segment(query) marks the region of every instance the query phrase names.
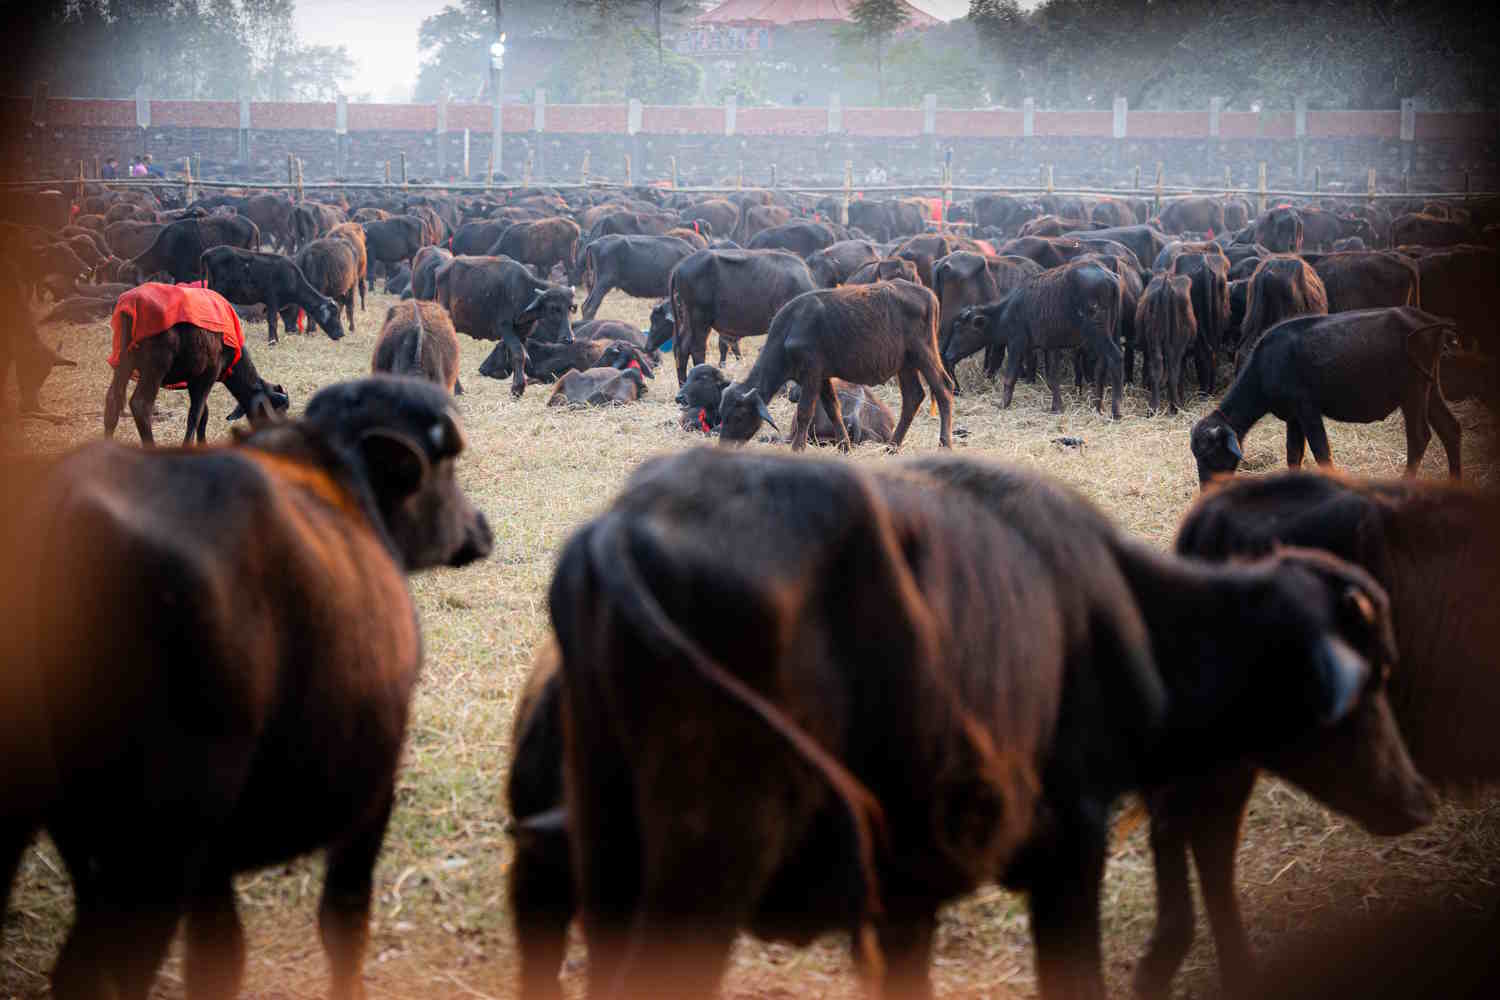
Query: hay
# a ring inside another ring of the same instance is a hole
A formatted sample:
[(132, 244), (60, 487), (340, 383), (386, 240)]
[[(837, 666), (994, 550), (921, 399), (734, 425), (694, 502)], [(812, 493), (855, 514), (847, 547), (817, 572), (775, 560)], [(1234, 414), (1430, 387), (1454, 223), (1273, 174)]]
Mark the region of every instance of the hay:
[[(461, 336), (462, 410), (471, 446), (461, 465), (462, 484), (490, 518), (498, 543), (490, 560), (462, 571), (435, 571), (411, 581), (424, 626), (426, 656), (394, 817), (378, 869), (372, 936), (365, 974), (371, 997), (511, 996), (516, 957), (503, 884), (511, 854), (501, 802), (514, 705), (533, 649), (547, 627), (545, 593), (555, 554), (570, 530), (603, 507), (635, 466), (649, 455), (702, 443), (678, 428), (670, 361), (638, 404), (610, 409), (545, 408), (546, 387), (534, 386), (516, 403), (503, 383), (476, 374), (491, 345)], [(1250, 810), (1240, 872), (1252, 934), (1260, 948), (1330, 912), (1384, 906), (1427, 889), (1456, 894), (1473, 878), (1493, 877), (1500, 799), (1444, 808), (1437, 825), (1398, 840), (1376, 840), (1285, 786), (1263, 782)], [(1187, 431), (1211, 406), (1201, 400), (1176, 417), (1146, 417), (1146, 393), (1131, 386), (1118, 424), (1101, 418), (1069, 387), (1065, 414), (1049, 415), (1045, 386), (1020, 385), (1007, 412), (970, 362), (961, 367), (955, 418), (959, 451), (1035, 468), (1070, 483), (1109, 511), (1127, 530), (1164, 547), (1197, 490)], [(296, 998), (323, 996), (328, 978), (315, 927), (322, 860), (306, 859), (239, 879), (250, 954), (245, 996)], [(940, 995), (973, 997), (1035, 992), (1023, 900), (989, 888), (944, 910), (933, 969)], [(30, 420), (0, 428), (0, 450), (53, 451), (97, 438), (110, 371), (108, 322), (44, 329), (80, 367), (57, 370), (42, 391), (43, 404), (67, 419), (61, 426)], [(71, 914), (70, 892), (54, 852), (45, 844), (25, 855), (0, 949), (0, 995), (39, 996)], [(261, 324), (246, 324), (248, 347), (263, 375), (286, 386), (298, 411), (319, 387), (367, 372), (379, 322), (394, 299), (381, 294), (356, 318), (360, 329), (336, 344), (319, 335), (284, 335), (279, 347), (267, 347)], [(736, 946), (726, 996), (859, 996), (841, 941), (834, 936), (804, 951), (743, 940)], [(1143, 829), (1116, 844), (1104, 894), (1106, 972), (1114, 992), (1122, 993), (1152, 925), (1153, 889)], [(1328, 425), (1335, 460), (1354, 474), (1396, 476), (1405, 464), (1400, 414), (1376, 426)], [(1469, 402), (1454, 408), (1465, 429), (1465, 467), (1474, 480), (1493, 484), (1496, 469), (1481, 462), (1481, 438), (1494, 434), (1489, 413)], [(1275, 471), (1284, 463), (1282, 424), (1267, 418), (1244, 441), (1249, 471)], [(185, 430), (186, 394), (163, 392), (157, 440), (173, 444)], [(1212, 986), (1216, 972), (1205, 926), (1185, 971), (1190, 992)], [(647, 325), (651, 303), (612, 293), (599, 316)], [(938, 422), (924, 405), (907, 441), (908, 453), (935, 449)], [(217, 388), (210, 398), (212, 439), (226, 439), (229, 395)], [(176, 948), (154, 996), (181, 996), (180, 950)], [(570, 995), (581, 993), (583, 952), (575, 946), (566, 979)], [(890, 460), (881, 448), (864, 445), (850, 460), (877, 465)], [(1422, 474), (1443, 475), (1442, 449), (1434, 439)], [(745, 341), (746, 360), (729, 364), (731, 377), (744, 377), (760, 341)], [(781, 427), (790, 427), (791, 405), (783, 397), (772, 406)], [(127, 413), (117, 437), (132, 443), (137, 435)], [(888, 385), (876, 392), (896, 410), (900, 393)], [(16, 392), (7, 384), (0, 405), (13, 415)]]

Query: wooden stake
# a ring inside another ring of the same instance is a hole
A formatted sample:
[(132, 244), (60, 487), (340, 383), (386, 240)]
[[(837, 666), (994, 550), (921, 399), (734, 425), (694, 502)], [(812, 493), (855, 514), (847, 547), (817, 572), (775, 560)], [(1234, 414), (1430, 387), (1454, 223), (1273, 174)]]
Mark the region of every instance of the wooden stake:
[(840, 225), (849, 226), (849, 209), (852, 195), (853, 175), (853, 169), (852, 160), (845, 160), (845, 166), (844, 187), (842, 200)]
[(627, 186), (633, 185), (633, 179), (632, 160), (630, 154), (624, 154), (625, 180)]
[(528, 147), (523, 169), (523, 184), (530, 185), (534, 167), (534, 153), (532, 149)]
[(1321, 170), (1320, 166), (1315, 166), (1314, 173), (1314, 185), (1313, 189), (1315, 193), (1319, 193), (1321, 189), (1321, 178), (1320, 176)]
[(1377, 193), (1376, 178), (1376, 168), (1368, 168), (1367, 175), (1367, 193), (1372, 196)]
[(675, 155), (669, 157), (671, 180), (671, 185), (674, 190), (679, 186), (678, 161)]
[[(81, 206), (85, 196), (85, 165), (83, 160), (78, 160), (77, 194), (76, 201)], [(189, 187), (189, 201), (191, 201), (191, 187)]]
[(1054, 164), (1048, 163), (1045, 170), (1046, 180), (1046, 191), (1049, 195), (1053, 193), (1055, 189), (1054, 184)]
[(590, 160), (591, 153), (587, 150), (585, 150), (581, 166), (580, 177), (580, 183), (588, 185)]
[(1267, 205), (1267, 164), (1262, 160), (1258, 165), (1258, 193), (1257, 210), (1258, 214), (1262, 214), (1266, 211)]
[(1227, 164), (1224, 169), (1224, 186), (1226, 194), (1230, 192), (1233, 188), (1232, 177), (1232, 172), (1230, 167)]
[(301, 158), (299, 157), (295, 159), (296, 175), (296, 200), (299, 204), (304, 200), (303, 179), (303, 171)]
[(1155, 213), (1159, 214), (1162, 208), (1163, 189), (1164, 179), (1164, 161), (1158, 161), (1156, 165), (1154, 192), (1154, 209)]
[(1139, 164), (1137, 164), (1134, 169), (1133, 189), (1138, 195), (1140, 191), (1141, 173), (1141, 169)]
[(407, 157), (404, 150), (399, 153), (400, 161), (400, 174), (401, 184), (404, 189), (408, 183)]
[(743, 165), (743, 160), (737, 162), (736, 190), (743, 190), (743, 174), (744, 170)]

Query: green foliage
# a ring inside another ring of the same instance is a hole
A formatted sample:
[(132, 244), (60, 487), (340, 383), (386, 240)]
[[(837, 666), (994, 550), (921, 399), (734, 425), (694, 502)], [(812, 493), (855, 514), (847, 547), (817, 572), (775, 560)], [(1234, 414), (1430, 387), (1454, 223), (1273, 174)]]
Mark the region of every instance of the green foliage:
[(143, 82), (154, 97), (231, 100), (244, 87), (251, 97), (280, 100), (333, 99), (342, 81), (352, 75), (353, 63), (343, 46), (305, 45), (296, 36), (292, 22), (294, 0), (77, 0), (40, 13), (35, 43), (27, 47), (47, 55), (44, 63), (30, 70), (49, 82), (51, 92), (59, 96), (130, 97)]
[(768, 72), (765, 64), (755, 60), (741, 60), (735, 63), (733, 76), (718, 88), (714, 95), (716, 103), (724, 104), (729, 96), (734, 96), (739, 107), (768, 104), (767, 94)]
[(683, 104), (698, 100), (703, 83), (703, 70), (697, 63), (669, 50), (658, 51), (655, 36), (648, 31), (610, 20), (572, 43), (565, 58), (554, 61), (542, 83), (551, 98), (560, 103), (619, 103), (634, 97), (648, 104)]
[(879, 104), (886, 105), (886, 53), (894, 37), (910, 20), (910, 12), (900, 0), (861, 0), (850, 10), (851, 22), (835, 29), (835, 38), (841, 55), (845, 61), (859, 65), (864, 59), (873, 62)]

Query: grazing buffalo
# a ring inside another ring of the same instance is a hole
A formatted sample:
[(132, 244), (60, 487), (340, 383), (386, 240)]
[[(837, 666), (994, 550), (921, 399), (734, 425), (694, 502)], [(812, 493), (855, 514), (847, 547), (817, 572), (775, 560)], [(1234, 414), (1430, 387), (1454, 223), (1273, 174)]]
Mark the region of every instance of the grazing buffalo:
[(572, 289), (538, 280), (526, 267), (510, 259), (489, 257), (456, 257), (437, 271), (436, 301), (448, 311), (457, 331), (481, 339), (499, 342), (481, 367), (481, 374), (505, 361), (513, 374), (512, 394), (519, 398), (525, 391), (525, 342), (536, 332), (540, 338), (563, 343), (572, 342), (570, 314), (574, 309)]
[(769, 417), (767, 403), (791, 380), (803, 388), (790, 435), (793, 451), (805, 448), (817, 405), (825, 406), (842, 449), (852, 446), (831, 379), (838, 378), (863, 385), (877, 385), (893, 377), (899, 378), (903, 410), (890, 442), (899, 448), (923, 398), (922, 381), (936, 400), (941, 420), (940, 444), (951, 448), (952, 381), (941, 365), (937, 343), (938, 304), (935, 296), (920, 285), (901, 280), (872, 285), (813, 291), (797, 297), (776, 313), (765, 345), (744, 382), (725, 389), (721, 405), (721, 442), (747, 441)]
[[(19, 616), (6, 637), (0, 713), (0, 869), (6, 884), (34, 831), (47, 830), (76, 882), (76, 920), (52, 974), (56, 997), (146, 996), (180, 921), (184, 923), (186, 994), (231, 999), (238, 992), (246, 960), (244, 933), (236, 913), (234, 876), (328, 849), (319, 922), (335, 1000), (360, 998), (375, 865), (392, 808), (411, 698), (421, 663), (420, 623), (403, 576), (429, 566), (465, 564), (488, 553), (493, 542), (484, 519), (460, 492), (452, 468), (464, 439), (447, 395), (415, 380), (381, 378), (345, 383), (318, 392), (300, 420), (257, 429), (237, 447), (150, 452), (99, 441), (51, 462), (7, 509), (3, 604)], [(20, 719), (8, 694), (17, 689), (28, 695)]]
[(846, 283), (853, 274), (866, 264), (879, 259), (880, 253), (876, 245), (866, 240), (842, 240), (807, 255), (805, 260), (817, 288), (831, 288)]
[(1400, 407), (1405, 422), (1407, 442), (1407, 475), (1415, 475), (1434, 429), (1442, 442), (1453, 478), (1461, 476), (1460, 425), (1446, 405), (1440, 387), (1439, 368), (1445, 333), (1453, 330), (1452, 322), (1408, 306), (1299, 317), (1280, 323), (1264, 334), (1216, 410), (1193, 426), (1190, 443), (1203, 487), (1218, 475), (1233, 473), (1243, 458), (1241, 443), (1246, 432), (1268, 412), (1286, 421), (1287, 465), (1300, 468), (1306, 441), (1319, 465), (1331, 465), (1331, 456), (1323, 418), (1366, 424), (1384, 419)]
[(645, 378), (639, 370), (633, 369), (622, 370), (611, 367), (599, 367), (582, 371), (575, 369), (569, 370), (558, 381), (547, 401), (546, 406), (578, 405), (595, 406), (621, 405), (636, 401), (647, 394)]
[[(889, 409), (868, 386), (858, 385), (834, 377), (831, 381), (838, 399), (844, 430), (840, 433), (826, 407), (818, 405), (808, 439), (815, 444), (838, 444), (844, 434), (856, 446), (866, 443), (891, 444), (896, 419)], [(800, 402), (801, 388), (794, 382), (788, 389), (788, 398), (793, 404)]]
[[(354, 302), (359, 282), (357, 254), (347, 240), (335, 237), (317, 239), (303, 245), (294, 258), (297, 267), (317, 292), (343, 305), (350, 331), (355, 331)], [(288, 317), (290, 311), (284, 306), (283, 320), (290, 326), (292, 322)]]
[(429, 242), (425, 238), (423, 219), (410, 215), (399, 215), (389, 218), (361, 224), (364, 231), (369, 262), (387, 265), (403, 262), (410, 264), (418, 251)]
[(213, 216), (172, 222), (161, 229), (150, 246), (130, 260), (139, 281), (158, 273), (166, 273), (178, 282), (196, 281), (202, 277), (200, 260), (205, 250), (217, 246), (228, 246), (257, 251), (260, 244), (260, 231), (250, 219), (237, 216)]
[(143, 445), (154, 446), (151, 417), (157, 394), (162, 387), (186, 387), (190, 399), (184, 446), (196, 435), (200, 444), (206, 440), (207, 397), (215, 382), (223, 382), (238, 404), (227, 419), (248, 415), (254, 425), (264, 423), (288, 408), (289, 401), (283, 387), (264, 382), (248, 355), (238, 317), (225, 299), (212, 290), (148, 283), (119, 296), (111, 321), (115, 341), (109, 362), (115, 371), (104, 402), (104, 436), (112, 437), (125, 404), (125, 393), (132, 376), (140, 378), (128, 403)]
[(1265, 331), (1284, 320), (1301, 315), (1325, 315), (1329, 312), (1328, 297), (1321, 279), (1315, 269), (1295, 255), (1276, 254), (1261, 260), (1248, 285), (1246, 307), (1241, 326), (1241, 337), (1235, 355), (1235, 367), (1238, 371)]
[(503, 255), (534, 268), (539, 278), (546, 279), (556, 265), (570, 265), (576, 256), (580, 233), (578, 225), (569, 219), (552, 218), (529, 222), (521, 222), (507, 228), (483, 254), (490, 256)]
[(1122, 794), (1288, 742), (1385, 697), (1371, 682), (1386, 658), (1387, 597), (1366, 573), (1325, 554), (1286, 551), (1253, 563), (1219, 566), (1157, 553), (1125, 538), (1085, 500), (1037, 477), (952, 459), (930, 459), (874, 474), (845, 464), (697, 449), (644, 464), (610, 508), (564, 546), (549, 596), (554, 633), (521, 697), (508, 795), (518, 834), (509, 887), (521, 946), (521, 996), (554, 997), (571, 914), (581, 911), (592, 995), (712, 997), (736, 930), (803, 943), (830, 928), (850, 929), (856, 957), (877, 995), (930, 997), (929, 967), (940, 905), (992, 879), (1027, 893), (1043, 996), (1103, 996), (1098, 907), (1112, 801)]
[(1234, 860), (1244, 807), (1260, 767), (1268, 768), (1378, 834), (1397, 836), (1432, 818), (1426, 787), (1414, 772), (1442, 784), (1461, 786), (1500, 779), (1500, 742), (1495, 739), (1492, 709), (1500, 695), (1492, 655), (1500, 640), (1500, 618), (1475, 613), (1500, 586), (1500, 514), (1493, 497), (1464, 485), (1421, 480), (1359, 481), (1338, 476), (1286, 474), (1238, 479), (1204, 495), (1183, 521), (1175, 544), (1180, 553), (1217, 560), (1256, 556), (1283, 545), (1322, 549), (1362, 567), (1389, 592), (1396, 654), (1384, 686), (1407, 753), (1371, 741), (1368, 734), (1386, 727), (1387, 722), (1364, 709), (1324, 736), (1195, 781), (1181, 782), (1148, 796), (1157, 882), (1158, 922), (1149, 953), (1137, 974), (1138, 996), (1163, 996), (1192, 941), (1194, 923), (1185, 852), (1192, 849), (1217, 945), (1222, 979), (1236, 992), (1256, 981), (1235, 891)]
[(1282, 205), (1271, 209), (1260, 216), (1255, 222), (1253, 242), (1266, 248), (1273, 253), (1297, 253), (1301, 251), (1305, 239), (1304, 225), (1299, 211), (1288, 205)]
[(581, 315), (584, 320), (593, 320), (607, 293), (617, 288), (636, 298), (664, 298), (668, 295), (670, 274), (676, 266), (695, 252), (691, 245), (680, 239), (668, 236), (629, 236), (611, 235), (595, 240), (585, 248), (582, 281), (591, 288), (582, 306)]
[(689, 359), (699, 365), (705, 360), (709, 330), (718, 331), (722, 343), (765, 333), (780, 306), (814, 287), (809, 271), (801, 258), (783, 251), (696, 251), (671, 271), (668, 298), (662, 316), (666, 328), (658, 330), (655, 311), (649, 349), (657, 350), (671, 338), (679, 383), (685, 382)]
[(1153, 414), (1160, 412), (1161, 389), (1166, 386), (1169, 412), (1175, 414), (1183, 405), (1181, 385), (1182, 369), (1188, 350), (1197, 336), (1197, 326), (1191, 299), (1191, 279), (1182, 275), (1158, 274), (1142, 293), (1136, 308), (1135, 333), (1139, 347), (1143, 354), (1143, 380), (1150, 386), (1150, 407)]
[(280, 310), (290, 307), (300, 308), (335, 341), (345, 336), (339, 317), (339, 303), (324, 295), (308, 281), (296, 263), (284, 255), (220, 246), (204, 252), (201, 263), (206, 287), (218, 293), (231, 303), (241, 305), (264, 304), (270, 344), (278, 341), (277, 321)]
[(358, 286), (361, 311), (365, 311), (368, 282), (368, 255), (364, 231), (361, 225), (355, 222), (341, 222), (330, 229), (329, 236), (344, 239), (354, 251), (358, 276)]
[(394, 304), (388, 310), (372, 356), (371, 372), (424, 378), (455, 394), (463, 393), (459, 380), (459, 346), (452, 320), (438, 303), (413, 301)]

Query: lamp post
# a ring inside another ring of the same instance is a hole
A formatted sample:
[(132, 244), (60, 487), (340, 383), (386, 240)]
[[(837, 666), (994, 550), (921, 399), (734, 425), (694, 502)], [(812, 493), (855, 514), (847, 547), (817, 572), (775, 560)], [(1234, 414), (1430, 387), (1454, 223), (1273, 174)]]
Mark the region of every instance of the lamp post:
[(502, 29), (503, 0), (495, 0), (495, 15), (497, 39), (490, 47), (490, 85), (492, 105), (492, 133), (491, 166), (492, 174), (502, 174), (503, 111), (502, 106), (502, 73), (505, 50), (506, 35)]

